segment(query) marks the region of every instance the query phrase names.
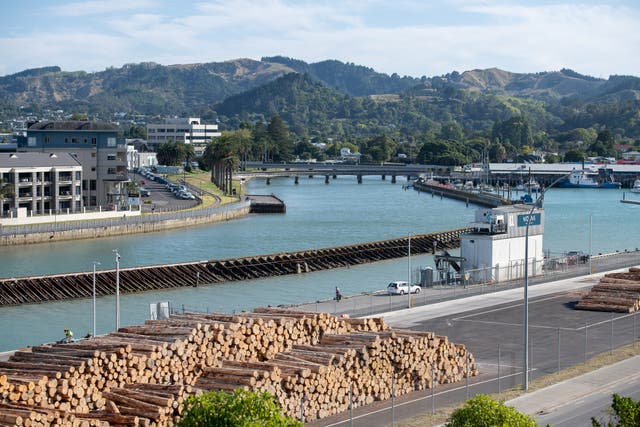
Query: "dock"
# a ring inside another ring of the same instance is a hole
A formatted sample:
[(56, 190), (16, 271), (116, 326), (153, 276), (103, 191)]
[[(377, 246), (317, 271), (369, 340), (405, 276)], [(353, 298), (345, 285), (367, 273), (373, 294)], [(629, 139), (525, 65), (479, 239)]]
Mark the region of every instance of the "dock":
[(473, 204), (485, 207), (493, 208), (513, 204), (510, 200), (504, 198), (498, 195), (484, 192), (470, 192), (456, 189), (452, 187), (432, 181), (419, 179), (413, 183), (413, 188), (417, 191), (432, 193), (432, 196), (437, 196), (451, 198), (457, 200), (463, 201), (467, 204)]
[(286, 213), (286, 206), (284, 201), (272, 194), (270, 195), (247, 195), (246, 197), (250, 202), (250, 213)]
[[(295, 252), (288, 252), (229, 259), (196, 261), (184, 263), (124, 268), (119, 269), (119, 285), (121, 294), (185, 287), (195, 287), (203, 285), (304, 273), (346, 267), (407, 256), (410, 238), (412, 255), (430, 253), (459, 247), (461, 234), (468, 232), (467, 227), (452, 230), (372, 242)], [(91, 271), (53, 275), (0, 279), (0, 306), (9, 306), (92, 297), (93, 275)], [(114, 294), (117, 272), (113, 269), (96, 272), (96, 295), (101, 296)]]
[(640, 205), (640, 199), (626, 199), (626, 193), (623, 193), (623, 198), (621, 199), (621, 203), (633, 204)]

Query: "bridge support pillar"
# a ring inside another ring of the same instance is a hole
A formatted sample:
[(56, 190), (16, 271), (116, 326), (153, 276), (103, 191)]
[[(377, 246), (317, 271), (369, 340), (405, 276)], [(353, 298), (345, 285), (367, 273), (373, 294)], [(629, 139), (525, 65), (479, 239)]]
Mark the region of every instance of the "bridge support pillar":
[(335, 174), (333, 174), (332, 177), (334, 180), (337, 179), (337, 175)]
[(330, 182), (330, 177), (331, 176), (327, 175), (325, 177), (325, 184), (329, 184)]
[(315, 176), (311, 174), (307, 177), (310, 179), (313, 179), (314, 177)]
[(381, 178), (383, 181), (386, 180), (386, 176), (387, 175), (383, 174), (382, 173)]
[(358, 184), (362, 184), (362, 175), (358, 174), (357, 177), (357, 182)]
[(271, 184), (271, 179), (269, 178), (266, 179), (266, 184), (269, 185)]
[(391, 182), (393, 184), (397, 183), (396, 182), (396, 175), (392, 175)]
[(294, 178), (294, 184), (297, 184), (295, 185), (299, 184), (299, 177), (297, 174)]

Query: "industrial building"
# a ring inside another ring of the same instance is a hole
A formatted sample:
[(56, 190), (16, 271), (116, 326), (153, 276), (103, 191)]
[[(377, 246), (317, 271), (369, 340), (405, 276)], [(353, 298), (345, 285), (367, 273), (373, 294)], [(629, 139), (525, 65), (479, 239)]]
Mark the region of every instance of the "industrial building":
[(468, 277), (477, 283), (485, 283), (506, 281), (524, 278), (525, 254), (525, 247), (528, 246), (528, 276), (535, 276), (541, 274), (544, 260), (543, 250), (544, 212), (542, 208), (524, 204), (518, 204), (491, 209), (483, 208), (476, 210), (475, 221), (469, 224), (470, 232), (461, 236), (461, 246), (460, 255), (462, 259), (461, 268)]
[(220, 136), (217, 124), (202, 124), (200, 118), (189, 117), (187, 118), (167, 118), (162, 124), (147, 124), (147, 141), (151, 147), (155, 150), (159, 144), (170, 141), (181, 142), (192, 145), (197, 156), (201, 155), (212, 138)]

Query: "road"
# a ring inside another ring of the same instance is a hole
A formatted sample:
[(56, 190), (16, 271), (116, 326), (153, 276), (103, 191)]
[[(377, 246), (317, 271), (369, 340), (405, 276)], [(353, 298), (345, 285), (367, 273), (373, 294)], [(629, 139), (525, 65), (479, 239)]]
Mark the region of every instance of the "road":
[(506, 403), (521, 411), (533, 415), (541, 426), (550, 425), (556, 427), (590, 426), (591, 417), (594, 417), (605, 425), (609, 418), (608, 412), (611, 407), (613, 393), (640, 401), (640, 357), (637, 356), (575, 378), (517, 398)]
[[(413, 393), (395, 400), (392, 407), (391, 402), (378, 402), (370, 407), (354, 409), (353, 426), (386, 426), (400, 420), (463, 402), (477, 393), (489, 394), (520, 386), (523, 380), (523, 312), (522, 289), (510, 289), (502, 291), (446, 300), (423, 306), (383, 313), (386, 322), (395, 327), (429, 331), (446, 336), (453, 342), (465, 344), (474, 355), (481, 372), (479, 376), (470, 378), (468, 388), (465, 381), (436, 388), (433, 403), (430, 390)], [(530, 380), (562, 370), (637, 339), (640, 322), (636, 315), (581, 311), (572, 309), (582, 292), (599, 280), (600, 274), (531, 285), (529, 306)], [(640, 359), (634, 359), (631, 371), (623, 371), (621, 379), (609, 373), (594, 384), (578, 382), (577, 388), (582, 392), (574, 395), (562, 389), (556, 392), (546, 388), (543, 394), (554, 402), (565, 402), (556, 409), (547, 402), (533, 402), (527, 412), (535, 414), (543, 410), (538, 416), (558, 416), (559, 420), (545, 421), (553, 425), (569, 416), (577, 416), (578, 412), (584, 412), (584, 421), (610, 405), (612, 389), (601, 386), (612, 382), (621, 385), (628, 380), (632, 381), (630, 387), (640, 388), (638, 378), (630, 378), (628, 372), (640, 372)], [(313, 426), (346, 426), (350, 424), (349, 413), (309, 424)], [(356, 302), (343, 300), (345, 311), (362, 311)], [(367, 309), (373, 296), (363, 296), (359, 302)], [(589, 425), (569, 418), (564, 425)], [(573, 405), (581, 400), (588, 410)], [(600, 393), (600, 397), (588, 397), (593, 393)], [(313, 308), (314, 304), (308, 304), (306, 308)], [(563, 414), (560, 408), (565, 408), (567, 412)], [(569, 395), (571, 402), (564, 401)]]

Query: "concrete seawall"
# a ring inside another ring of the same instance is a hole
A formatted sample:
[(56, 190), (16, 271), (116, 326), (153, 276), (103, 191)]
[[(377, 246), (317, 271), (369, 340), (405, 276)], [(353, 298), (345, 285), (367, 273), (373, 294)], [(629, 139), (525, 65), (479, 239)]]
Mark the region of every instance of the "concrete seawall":
[(246, 204), (238, 207), (212, 213), (208, 215), (196, 215), (164, 220), (140, 222), (123, 219), (121, 223), (98, 227), (77, 228), (61, 231), (37, 233), (26, 233), (6, 234), (0, 236), (0, 246), (8, 246), (81, 239), (89, 239), (139, 233), (161, 231), (235, 219), (249, 214), (250, 206)]

